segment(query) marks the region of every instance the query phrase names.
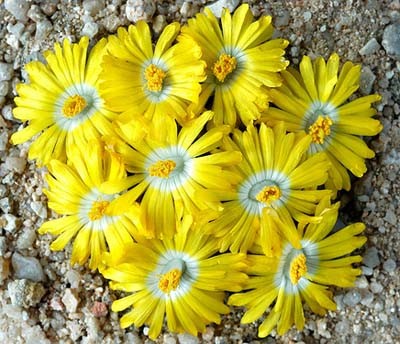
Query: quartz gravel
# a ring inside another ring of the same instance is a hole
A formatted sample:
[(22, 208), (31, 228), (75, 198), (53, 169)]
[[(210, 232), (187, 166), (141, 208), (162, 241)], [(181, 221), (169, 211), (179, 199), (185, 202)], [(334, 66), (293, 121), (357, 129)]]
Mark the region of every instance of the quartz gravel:
[[(54, 214), (47, 210), (43, 178), (45, 171), (27, 160), (28, 143), (13, 148), (8, 142), (10, 135), (20, 128), (20, 123), (12, 118), (13, 98), (16, 94), (15, 86), (28, 78), (22, 67), (31, 60), (43, 60), (41, 53), (66, 37), (76, 42), (84, 33), (95, 41), (116, 31), (118, 27), (144, 19), (153, 25), (154, 33), (157, 37), (165, 25), (175, 20), (183, 22), (207, 6), (218, 16), (223, 6), (234, 10), (241, 2), (229, 0), (210, 1), (204, 0), (178, 1), (162, 0), (154, 1), (88, 0), (80, 1), (58, 0), (5, 0), (0, 6), (0, 273), (0, 343), (45, 343), (154, 343), (147, 337), (148, 327), (121, 329), (118, 324), (119, 316), (110, 310), (112, 301), (120, 297), (120, 293), (111, 291), (103, 278), (85, 267), (71, 267), (68, 262), (71, 254), (70, 245), (63, 252), (50, 252), (51, 237), (36, 235), (37, 228)], [(333, 52), (338, 52), (343, 61), (350, 60), (362, 64), (362, 81), (357, 96), (375, 92), (382, 94), (382, 101), (377, 104), (378, 115), (384, 126), (382, 134), (367, 141), (376, 153), (376, 157), (368, 162), (368, 171), (362, 179), (354, 180), (352, 191), (340, 195), (342, 203), (341, 219), (345, 224), (360, 221), (365, 222), (368, 241), (359, 253), (363, 256), (361, 267), (363, 273), (354, 289), (348, 290), (338, 288), (333, 291), (339, 309), (322, 317), (306, 312), (306, 324), (303, 332), (292, 329), (282, 337), (274, 331), (267, 339), (257, 339), (257, 322), (244, 326), (239, 323), (244, 310), (238, 307), (223, 318), (221, 324), (208, 326), (205, 332), (196, 337), (185, 334), (175, 335), (165, 329), (155, 343), (220, 343), (396, 343), (400, 343), (400, 278), (399, 263), (400, 241), (399, 207), (400, 195), (400, 2), (396, 0), (304, 0), (268, 1), (249, 0), (254, 15), (272, 14), (276, 30), (274, 36), (289, 38), (288, 57), (293, 64), (298, 64), (304, 54), (327, 57)]]

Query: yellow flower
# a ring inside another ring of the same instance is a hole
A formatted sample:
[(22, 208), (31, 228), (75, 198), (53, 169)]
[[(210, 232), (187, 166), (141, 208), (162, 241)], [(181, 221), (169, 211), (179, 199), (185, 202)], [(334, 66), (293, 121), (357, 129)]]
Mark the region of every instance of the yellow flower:
[(285, 69), (289, 63), (283, 58), (288, 41), (281, 39), (271, 39), (273, 32), (272, 20), (271, 16), (265, 16), (255, 21), (247, 3), (242, 4), (231, 17), (228, 10), (224, 9), (221, 19), (221, 28), (217, 19), (207, 7), (202, 14), (197, 14), (195, 19), (189, 19), (187, 26), (182, 27), (182, 34), (177, 39), (182, 42), (193, 41), (201, 46), (203, 53), (202, 58), (207, 62), (207, 78), (204, 84), (198, 109), (204, 106), (209, 96), (214, 95), (212, 110), (215, 112), (214, 123), (219, 124), (226, 123), (235, 128), (239, 116), (242, 122), (247, 125), (253, 120), (260, 117), (260, 110), (265, 110), (268, 104), (267, 92), (263, 87), (276, 87), (281, 85), (281, 79), (278, 72)]
[(138, 207), (133, 206), (124, 213), (117, 216), (110, 215), (108, 207), (111, 201), (119, 195), (110, 195), (101, 193), (99, 187), (104, 181), (113, 180), (121, 180), (126, 174), (124, 166), (119, 156), (97, 140), (79, 147), (75, 145), (70, 146), (69, 165), (56, 160), (49, 161), (48, 168), (50, 173), (46, 177), (50, 189), (44, 191), (49, 200), (48, 204), (49, 208), (65, 216), (44, 223), (39, 229), (40, 234), (48, 233), (59, 236), (49, 247), (53, 250), (61, 250), (75, 237), (72, 251), (71, 264), (77, 263), (83, 265), (90, 256), (89, 268), (97, 269), (101, 262), (101, 255), (109, 249), (118, 250), (123, 250), (126, 244), (132, 242), (132, 236), (137, 235), (136, 220), (139, 216)]
[[(327, 288), (328, 284), (343, 287), (353, 287), (356, 277), (362, 273), (360, 269), (352, 267), (353, 263), (361, 262), (362, 256), (345, 256), (366, 243), (366, 237), (358, 236), (365, 228), (364, 224), (356, 223), (329, 235), (335, 224), (337, 219), (339, 204), (331, 206), (328, 199), (324, 199), (317, 207), (316, 215), (323, 217), (322, 221), (317, 224), (302, 224), (298, 226), (297, 231), (301, 237), (301, 247), (294, 247), (285, 239), (278, 259), (259, 255), (253, 255), (248, 257), (249, 268), (247, 272), (251, 276), (245, 288), (251, 290), (240, 294), (232, 295), (229, 300), (229, 304), (248, 308), (241, 321), (243, 324), (252, 322), (260, 318), (269, 307), (273, 305), (268, 315), (259, 328), (259, 337), (266, 337), (277, 324), (278, 334), (284, 334), (294, 324), (300, 331), (303, 327), (305, 322), (302, 304), (304, 300), (312, 311), (323, 316), (327, 310), (336, 310), (336, 305), (332, 299), (332, 294)], [(292, 230), (297, 230), (293, 226)]]
[(89, 55), (87, 51), (89, 42), (87, 37), (83, 37), (77, 44), (71, 44), (68, 40), (64, 40), (63, 45), (55, 44), (55, 52), (45, 52), (46, 64), (36, 61), (28, 63), (25, 67), (31, 83), (17, 85), (17, 91), (19, 96), (15, 98), (16, 107), (13, 112), (15, 117), (23, 121), (29, 121), (29, 126), (13, 134), (10, 141), (14, 144), (19, 144), (28, 140), (40, 132), (40, 135), (31, 146), (29, 152), (29, 159), (37, 159), (37, 165), (46, 164), (52, 159), (66, 161), (66, 155), (72, 144), (84, 145), (86, 140), (98, 138), (104, 135), (113, 133), (111, 123), (116, 114), (107, 110), (98, 90), (101, 60), (106, 50), (106, 40), (102, 39), (95, 45)]
[[(275, 210), (282, 221), (290, 223), (295, 219), (299, 221), (311, 220), (318, 221), (319, 217), (309, 217), (314, 213), (316, 205), (322, 197), (332, 194), (330, 190), (317, 190), (317, 187), (326, 181), (329, 164), (323, 155), (319, 154), (305, 160), (305, 154), (312, 139), (307, 135), (286, 134), (285, 128), (282, 123), (272, 129), (261, 123), (259, 131), (251, 124), (244, 133), (238, 130), (234, 131), (233, 142), (230, 138), (224, 141), (223, 148), (227, 151), (240, 151), (243, 156), (243, 161), (231, 170), (242, 177), (235, 190), (228, 192), (220, 193), (220, 199), (225, 200), (223, 214), (205, 226), (206, 230), (221, 238), (222, 251), (229, 249), (233, 252), (247, 252), (256, 239), (261, 241), (265, 253), (273, 255), (278, 248), (279, 242), (269, 223), (272, 215), (270, 210)], [(207, 192), (202, 192), (203, 199), (208, 199)], [(293, 243), (297, 240), (294, 236)]]
[(238, 177), (234, 173), (227, 171), (226, 166), (237, 164), (241, 159), (241, 154), (235, 151), (227, 152), (211, 152), (221, 144), (222, 139), (229, 131), (229, 126), (222, 126), (214, 128), (200, 136), (205, 124), (212, 118), (213, 112), (207, 111), (178, 131), (176, 123), (174, 129), (160, 131), (152, 129), (143, 139), (131, 139), (138, 136), (135, 132), (135, 123), (129, 123), (121, 126), (119, 133), (123, 141), (110, 138), (116, 151), (120, 153), (125, 162), (127, 170), (133, 174), (123, 181), (105, 183), (102, 187), (102, 191), (111, 193), (120, 192), (127, 188), (132, 188), (112, 204), (113, 212), (117, 214), (142, 196), (141, 201), (142, 214), (141, 219), (148, 238), (156, 237), (160, 238), (173, 236), (176, 220), (182, 216), (183, 212), (187, 212), (195, 216), (198, 222), (200, 215), (209, 217), (210, 212), (215, 213), (220, 209), (218, 200), (206, 201), (195, 195), (198, 191), (212, 188), (223, 194), (231, 190), (231, 185), (238, 181)]
[(181, 26), (176, 22), (166, 26), (157, 41), (153, 49), (151, 34), (148, 25), (140, 20), (136, 25), (130, 25), (128, 29), (118, 28), (118, 35), (110, 37), (108, 46), (109, 54), (105, 56), (103, 66), (103, 74), (102, 93), (107, 103), (113, 110), (124, 112), (121, 119), (128, 121), (135, 117), (142, 115), (151, 120), (155, 116), (162, 124), (161, 129), (165, 130), (166, 123), (171, 118), (177, 119), (180, 123), (184, 122), (187, 116), (187, 106), (193, 102), (197, 102), (201, 88), (200, 83), (205, 77), (204, 72), (205, 64), (201, 59), (201, 49), (195, 44), (173, 44)]
[(122, 316), (120, 321), (122, 329), (134, 324), (137, 328), (146, 323), (150, 327), (148, 336), (153, 340), (159, 335), (165, 316), (169, 331), (181, 333), (186, 332), (195, 336), (205, 330), (205, 326), (211, 322), (220, 323), (220, 314), (229, 313), (230, 309), (223, 302), (225, 295), (224, 291), (241, 291), (243, 283), (247, 280), (247, 275), (241, 272), (245, 267), (244, 260), (245, 256), (240, 254), (229, 254), (215, 255), (219, 248), (217, 242), (210, 237), (203, 235), (200, 229), (193, 229), (193, 220), (191, 216), (186, 216), (179, 223), (179, 229), (173, 238), (161, 241), (157, 239), (141, 241), (137, 244), (132, 244), (123, 252), (109, 254), (105, 260), (107, 268), (101, 272), (107, 278), (111, 280), (110, 284), (111, 288), (133, 293), (112, 303), (112, 310), (116, 312), (124, 310), (132, 306), (131, 310)]
[(303, 57), (300, 67), (300, 73), (293, 69), (282, 72), (283, 84), (279, 89), (274, 89), (270, 92), (272, 101), (278, 108), (270, 107), (262, 118), (266, 123), (273, 124), (277, 121), (285, 121), (289, 131), (305, 131), (312, 139), (312, 143), (308, 151), (309, 155), (322, 151), (326, 152), (331, 165), (327, 187), (338, 190), (342, 189), (349, 190), (351, 186), (347, 169), (351, 171), (355, 176), (360, 177), (366, 172), (365, 158), (372, 158), (375, 154), (358, 135), (371, 136), (378, 134), (383, 128), (378, 120), (370, 118), (376, 114), (376, 110), (371, 107), (371, 103), (379, 101), (381, 97), (376, 94), (362, 97), (351, 101), (346, 100), (358, 89), (361, 67), (348, 62), (344, 64), (338, 76), (339, 66), (339, 58), (338, 54), (332, 54), (326, 63), (321, 56), (312, 63), (308, 56)]

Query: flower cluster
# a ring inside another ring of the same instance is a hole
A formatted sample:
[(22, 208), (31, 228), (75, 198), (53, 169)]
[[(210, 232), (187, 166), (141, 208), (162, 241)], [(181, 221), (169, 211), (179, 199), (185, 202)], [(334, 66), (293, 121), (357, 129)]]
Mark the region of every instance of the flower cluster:
[(359, 86), (360, 67), (348, 61), (340, 68), (339, 56), (333, 53), (329, 59), (303, 57), (298, 70), (289, 66), (284, 56), (288, 41), (281, 38), (274, 39), (270, 15), (255, 20), (247, 4), (243, 4), (232, 15), (225, 9), (220, 22), (207, 8), (182, 27), (177, 23), (168, 24), (154, 44), (148, 24), (142, 21), (101, 40), (88, 52), (89, 41), (85, 36), (73, 45), (67, 40), (44, 55), (47, 63), (31, 62), (25, 66), (30, 82), (18, 85), (14, 117), (29, 124), (12, 135), (11, 142), (18, 144), (34, 138), (28, 157), (47, 167), (48, 206), (62, 217), (43, 223), (38, 232), (58, 236), (51, 245), (51, 250), (61, 250), (73, 240), (71, 264), (86, 264), (110, 280), (110, 288), (125, 291), (128, 295), (112, 303), (113, 312), (129, 309), (121, 318), (121, 327), (148, 325), (150, 338), (158, 337), (165, 320), (169, 331), (198, 334), (211, 322), (219, 323), (230, 309), (224, 302), (225, 292), (231, 292), (228, 304), (247, 308), (241, 323), (248, 323), (266, 316), (259, 328), (259, 337), (267, 336), (275, 327), (281, 335), (294, 325), (301, 330), (304, 324), (303, 302), (315, 313), (322, 314), (336, 307), (328, 286), (351, 287), (361, 271), (352, 265), (361, 261), (359, 255), (349, 255), (364, 244), (363, 224), (357, 223), (332, 232), (338, 216), (339, 203), (334, 201), (338, 191), (350, 189), (350, 173), (359, 178), (366, 172), (365, 159), (375, 156), (359, 135), (377, 135), (382, 128), (371, 105), (381, 98), (377, 94), (349, 100)]

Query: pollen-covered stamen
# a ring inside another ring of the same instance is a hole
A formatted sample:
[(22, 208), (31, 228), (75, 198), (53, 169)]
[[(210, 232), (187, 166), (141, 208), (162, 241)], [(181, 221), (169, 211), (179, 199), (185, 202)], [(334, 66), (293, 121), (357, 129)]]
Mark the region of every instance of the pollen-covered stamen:
[(151, 64), (145, 69), (144, 76), (147, 82), (147, 88), (149, 91), (156, 92), (160, 92), (162, 89), (163, 85), (163, 81), (166, 75), (164, 71), (153, 64)]
[(325, 137), (329, 136), (331, 132), (330, 128), (333, 123), (331, 119), (327, 116), (323, 117), (324, 116), (319, 115), (317, 119), (309, 128), (309, 136), (310, 134), (314, 143), (322, 144), (324, 143)]
[(299, 254), (291, 261), (290, 268), (290, 279), (292, 283), (292, 284), (296, 285), (300, 279), (302, 277), (307, 273), (306, 256), (303, 254)]
[(84, 110), (87, 105), (85, 98), (79, 95), (73, 95), (66, 99), (63, 106), (62, 111), (65, 117), (69, 118), (73, 118), (74, 117)]
[(281, 191), (279, 187), (272, 185), (274, 186), (265, 186), (256, 196), (257, 201), (264, 203), (268, 205), (277, 200), (281, 197)]
[(176, 268), (175, 268), (162, 275), (161, 276), (158, 285), (159, 289), (163, 292), (167, 294), (168, 294), (172, 291), (176, 290), (178, 288), (182, 274), (182, 271)]
[(99, 219), (102, 218), (110, 202), (102, 200), (98, 201), (94, 201), (88, 215), (90, 220), (94, 221)]
[(149, 167), (149, 172), (150, 176), (160, 177), (161, 178), (165, 178), (169, 177), (170, 173), (175, 169), (176, 165), (176, 163), (172, 160), (161, 160), (156, 162)]
[(218, 60), (214, 63), (212, 71), (215, 76), (220, 82), (224, 82), (226, 77), (230, 74), (235, 70), (237, 66), (237, 62), (236, 58), (230, 55), (226, 54), (221, 54)]

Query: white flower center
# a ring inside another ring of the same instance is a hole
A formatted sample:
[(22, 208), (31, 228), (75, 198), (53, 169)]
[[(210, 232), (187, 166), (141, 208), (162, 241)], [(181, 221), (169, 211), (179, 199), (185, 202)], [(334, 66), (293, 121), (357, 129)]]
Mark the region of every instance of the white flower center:
[(155, 297), (174, 300), (185, 295), (190, 289), (192, 285), (196, 280), (199, 274), (198, 261), (194, 258), (184, 252), (172, 250), (168, 250), (160, 256), (155, 269), (149, 275), (147, 279), (147, 285), (149, 289)]
[(338, 120), (338, 113), (336, 107), (329, 103), (325, 103), (315, 100), (310, 106), (304, 115), (301, 125), (304, 131), (312, 137), (312, 142), (309, 149), (309, 153), (313, 154), (325, 150), (328, 145), (330, 145), (332, 138), (335, 133), (335, 126)]
[(275, 285), (279, 288), (284, 288), (286, 294), (293, 294), (307, 287), (310, 282), (306, 277), (306, 275), (311, 275), (315, 274), (318, 268), (318, 252), (317, 245), (307, 241), (303, 240), (301, 241), (302, 249), (295, 249), (289, 242), (284, 246), (277, 271), (275, 275)]
[(101, 109), (103, 105), (103, 99), (99, 96), (95, 87), (84, 83), (75, 84), (66, 89), (57, 100), (54, 106), (54, 119), (57, 125), (62, 129), (68, 131), (72, 131), (77, 127), (90, 118), (93, 114)]
[(258, 215), (260, 216), (264, 207), (272, 207), (276, 209), (285, 204), (286, 201), (290, 193), (290, 183), (288, 178), (283, 174), (277, 171), (271, 170), (266, 170), (252, 175), (239, 185), (238, 194), (240, 202), (248, 213)]
[(104, 194), (94, 188), (81, 199), (78, 216), (82, 225), (91, 227), (92, 230), (105, 230), (112, 223), (118, 220), (121, 216), (109, 216), (104, 214), (108, 205), (115, 197), (115, 195), (110, 195)]
[(193, 170), (193, 160), (184, 148), (180, 146), (175, 145), (172, 146), (156, 149), (147, 157), (145, 164), (145, 169), (147, 173), (147, 177), (146, 178), (151, 186), (161, 191), (171, 192), (172, 191), (179, 188), (184, 185), (191, 175)]
[(170, 81), (168, 76), (168, 72), (169, 68), (162, 60), (158, 59), (150, 59), (143, 64), (142, 69), (142, 80), (143, 90), (146, 96), (150, 102), (155, 103), (159, 103), (165, 100), (170, 94), (171, 88)]
[(218, 55), (213, 63), (210, 67), (215, 79), (216, 84), (220, 87), (226, 88), (230, 88), (232, 86), (232, 82), (238, 77), (245, 67), (247, 59), (246, 54), (242, 50), (237, 47), (233, 46), (224, 46), (222, 50), (218, 54)]

